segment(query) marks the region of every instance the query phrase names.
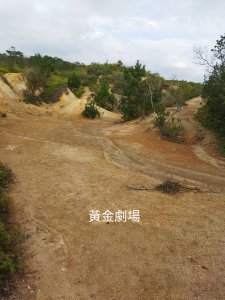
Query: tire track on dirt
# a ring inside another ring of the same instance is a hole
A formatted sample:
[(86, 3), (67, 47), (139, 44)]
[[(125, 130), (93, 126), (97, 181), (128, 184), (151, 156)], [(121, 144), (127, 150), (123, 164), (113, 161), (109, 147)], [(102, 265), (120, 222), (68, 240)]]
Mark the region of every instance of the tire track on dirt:
[[(205, 191), (216, 191), (221, 192), (225, 190), (225, 178), (221, 176), (183, 168), (161, 162), (150, 160), (152, 161), (147, 161), (143, 160), (142, 164), (126, 153), (111, 140), (107, 138), (103, 137), (80, 132), (74, 129), (73, 132), (82, 139), (86, 139), (88, 142), (91, 139), (96, 142), (101, 146), (105, 160), (110, 163), (114, 164), (118, 167), (143, 174), (160, 180), (164, 180), (165, 178), (172, 177), (176, 178), (184, 184), (191, 186), (189, 187), (197, 186), (201, 187)], [(0, 134), (7, 134), (15, 136), (18, 138), (55, 145), (69, 145), (65, 142), (53, 142), (48, 140), (42, 139), (33, 138), (16, 134), (5, 130)], [(73, 148), (75, 146), (71, 145), (69, 146)]]

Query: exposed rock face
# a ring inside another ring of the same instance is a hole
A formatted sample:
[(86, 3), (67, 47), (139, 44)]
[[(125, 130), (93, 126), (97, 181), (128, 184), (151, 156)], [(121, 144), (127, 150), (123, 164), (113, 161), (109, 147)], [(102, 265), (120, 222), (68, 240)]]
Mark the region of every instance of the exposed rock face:
[(11, 88), (9, 85), (7, 85), (5, 81), (0, 77), (0, 107), (4, 107), (2, 108), (7, 109), (9, 108), (12, 109), (18, 106), (19, 104), (19, 98), (16, 94)]
[(17, 95), (20, 99), (23, 99), (23, 91), (27, 89), (26, 83), (24, 79), (22, 74), (20, 73), (6, 73), (8, 74), (4, 74), (4, 77), (7, 81), (9, 85), (12, 89)]

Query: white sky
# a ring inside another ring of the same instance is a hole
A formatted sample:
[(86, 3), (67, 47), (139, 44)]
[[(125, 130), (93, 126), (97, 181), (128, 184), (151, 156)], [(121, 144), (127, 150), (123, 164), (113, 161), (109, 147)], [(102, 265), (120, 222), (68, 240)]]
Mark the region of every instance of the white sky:
[(167, 78), (171, 78), (174, 74), (179, 79), (183, 79), (195, 81), (202, 81), (204, 72), (203, 68), (195, 64), (193, 50), (193, 46), (207, 46), (211, 49), (220, 35), (224, 34), (225, 16), (225, 0), (219, 0), (114, 0), (4, 0), (0, 0), (0, 52), (4, 52), (12, 45), (25, 54), (30, 55), (36, 53), (46, 54), (59, 57), (71, 61), (78, 61), (86, 63), (95, 62), (115, 62), (120, 59), (126, 64), (134, 64), (138, 58), (150, 71), (157, 72)]

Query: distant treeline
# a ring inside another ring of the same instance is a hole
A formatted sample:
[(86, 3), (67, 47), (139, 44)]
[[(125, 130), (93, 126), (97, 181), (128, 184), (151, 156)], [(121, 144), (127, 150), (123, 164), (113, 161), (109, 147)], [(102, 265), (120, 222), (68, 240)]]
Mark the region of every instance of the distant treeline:
[[(57, 57), (38, 54), (28, 57), (24, 55), (21, 51), (16, 50), (14, 46), (4, 52), (0, 56), (0, 73), (13, 72), (19, 72), (24, 74), (28, 84), (28, 90), (25, 95), (28, 102), (39, 104), (42, 102), (53, 102), (57, 101), (60, 94), (68, 87), (80, 98), (84, 92), (84, 87), (88, 86), (93, 93), (95, 103), (109, 110), (116, 110), (122, 113), (124, 120), (129, 120), (148, 115), (154, 111), (158, 102), (163, 102), (165, 107), (172, 106), (183, 105), (186, 100), (200, 95), (202, 87), (201, 83), (196, 83), (184, 81), (172, 80), (167, 80), (158, 74), (148, 71), (138, 60), (135, 66), (125, 66), (121, 60), (115, 63), (93, 63), (86, 65), (79, 62), (69, 62)], [(35, 93), (39, 88), (39, 94)]]

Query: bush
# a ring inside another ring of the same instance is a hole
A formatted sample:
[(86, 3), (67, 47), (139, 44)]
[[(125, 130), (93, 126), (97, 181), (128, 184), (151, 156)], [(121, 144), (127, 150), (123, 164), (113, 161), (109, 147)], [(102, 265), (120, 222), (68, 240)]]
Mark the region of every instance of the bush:
[(176, 124), (175, 121), (174, 121), (164, 126), (160, 131), (160, 132), (162, 135), (163, 136), (174, 142), (182, 143), (184, 140), (184, 139), (181, 135), (183, 128), (180, 124)]
[(0, 217), (4, 214), (9, 214), (10, 210), (10, 202), (11, 202), (9, 197), (5, 196), (0, 196)]
[(224, 156), (225, 156), (225, 140), (223, 139), (220, 144), (219, 148), (219, 152)]
[(170, 114), (170, 113), (166, 111), (165, 105), (164, 102), (161, 101), (159, 102), (155, 105), (155, 109), (156, 117), (154, 120), (154, 125), (160, 129), (163, 129), (165, 125), (166, 119)]
[(166, 181), (161, 184), (157, 186), (156, 185), (156, 190), (162, 191), (162, 192), (170, 194), (177, 194), (181, 189), (181, 185), (176, 181), (172, 179), (167, 179)]
[(24, 95), (25, 101), (27, 104), (39, 105), (42, 103), (42, 99), (38, 96), (37, 95), (33, 95), (27, 91), (24, 91)]
[(122, 71), (116, 71), (118, 72), (114, 72), (111, 77), (111, 82), (110, 82), (112, 85), (112, 92), (116, 94), (123, 94), (125, 89), (127, 88), (127, 82)]
[(0, 164), (0, 191), (1, 193), (1, 188), (6, 188), (9, 184), (13, 182), (14, 178), (13, 174), (10, 168), (7, 167), (1, 163)]
[(8, 279), (9, 279), (14, 275), (16, 271), (16, 267), (12, 259), (6, 254), (2, 251), (0, 251), (0, 288), (4, 282)]
[(0, 250), (5, 251), (3, 252), (7, 252), (9, 250), (10, 238), (8, 234), (7, 233), (5, 226), (2, 222), (1, 220), (0, 222)]
[(94, 102), (95, 101), (92, 101), (88, 102), (85, 106), (85, 108), (83, 112), (82, 113), (83, 116), (87, 118), (92, 119), (99, 118), (100, 116), (100, 114)]
[(0, 298), (3, 293), (6, 284), (9, 279), (11, 280), (12, 277), (21, 266), (18, 262), (20, 257), (20, 249), (21, 237), (17, 229), (18, 228), (13, 227), (11, 219), (11, 211), (10, 206), (11, 203), (10, 198), (5, 195), (6, 188), (9, 188), (10, 183), (12, 183), (14, 178), (11, 170), (7, 167), (0, 163)]
[(79, 88), (81, 84), (81, 81), (79, 77), (76, 73), (72, 73), (68, 78), (68, 84), (69, 88), (73, 89), (74, 88)]
[(170, 107), (178, 104), (181, 105), (179, 106), (184, 105), (185, 101), (186, 101), (199, 96), (202, 94), (202, 84), (200, 83), (196, 83), (184, 81), (170, 80), (166, 80), (168, 81), (165, 81), (164, 89), (163, 102), (165, 103), (166, 107)]
[(80, 88), (74, 89), (72, 90), (75, 95), (79, 98), (84, 94), (85, 90), (83, 86), (78, 87)]
[(97, 83), (98, 77), (96, 75), (92, 74), (88, 74), (86, 79), (84, 80), (83, 85), (90, 86), (95, 85)]
[[(165, 137), (171, 141), (179, 143), (184, 142), (184, 138), (181, 135), (183, 128), (181, 124), (181, 120), (180, 119), (176, 119), (172, 116), (170, 116), (170, 112), (166, 111), (165, 105), (164, 103), (160, 101), (155, 107), (156, 117), (154, 121), (153, 121), (155, 126), (158, 127), (162, 136)], [(177, 108), (177, 110), (175, 113), (179, 110)], [(169, 119), (167, 118), (170, 117)]]
[(45, 87), (47, 82), (48, 74), (41, 69), (36, 67), (36, 68), (25, 70), (24, 74), (27, 82), (27, 93), (29, 93), (31, 95), (35, 95), (36, 91)]
[(67, 78), (64, 76), (55, 75), (51, 75), (48, 79), (46, 83), (46, 85), (41, 95), (42, 101), (46, 103), (54, 103), (58, 101), (63, 92), (65, 92), (67, 89)]

